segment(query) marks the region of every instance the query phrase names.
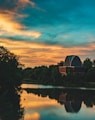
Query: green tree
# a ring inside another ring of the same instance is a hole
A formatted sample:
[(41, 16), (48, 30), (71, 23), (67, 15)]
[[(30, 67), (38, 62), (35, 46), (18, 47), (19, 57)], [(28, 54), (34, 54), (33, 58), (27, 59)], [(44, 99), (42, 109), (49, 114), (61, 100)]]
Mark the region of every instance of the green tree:
[(50, 80), (50, 84), (57, 85), (61, 84), (62, 80), (61, 82), (62, 78), (62, 77), (60, 73), (59, 72), (58, 65), (50, 65), (48, 71), (49, 69), (50, 75), (49, 73)]
[(18, 74), (20, 73), (22, 69), (21, 68), (22, 65), (19, 63), (18, 58), (18, 57), (6, 49), (5, 47), (1, 46), (0, 47), (0, 86), (3, 87), (7, 88), (7, 87), (11, 86), (12, 87), (16, 87), (17, 88), (21, 83), (22, 82), (18, 79), (21, 79), (17, 77), (21, 75)]
[(95, 67), (95, 58), (93, 61), (93, 67)]
[(60, 61), (58, 64), (58, 66), (63, 66), (64, 65), (64, 61)]
[(86, 77), (86, 82), (95, 82), (95, 67), (91, 67), (93, 68), (89, 69), (87, 73), (85, 79)]
[(83, 67), (87, 68), (89, 70), (92, 66), (92, 60), (91, 62), (90, 58), (86, 58), (83, 63)]

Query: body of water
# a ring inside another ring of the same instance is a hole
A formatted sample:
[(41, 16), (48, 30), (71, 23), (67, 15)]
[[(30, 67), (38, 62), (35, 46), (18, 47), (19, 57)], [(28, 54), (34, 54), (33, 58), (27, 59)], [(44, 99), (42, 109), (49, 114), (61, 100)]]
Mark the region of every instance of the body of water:
[(83, 119), (90, 120), (95, 120), (95, 93), (94, 89), (88, 88), (90, 89), (82, 88), (69, 88), (59, 87), (49, 86), (37, 85), (27, 84), (23, 84), (22, 87), (23, 89), (21, 94), (20, 103), (20, 107), (24, 109), (23, 118), (25, 120), (85, 120)]
[(48, 86), (29, 84), (22, 84), (22, 91), (17, 94), (14, 89), (6, 92), (0, 96), (0, 120), (82, 120), (86, 119), (87, 120), (95, 120), (95, 90), (91, 88), (87, 89), (88, 88), (69, 88), (63, 87), (57, 86), (59, 87), (52, 86)]

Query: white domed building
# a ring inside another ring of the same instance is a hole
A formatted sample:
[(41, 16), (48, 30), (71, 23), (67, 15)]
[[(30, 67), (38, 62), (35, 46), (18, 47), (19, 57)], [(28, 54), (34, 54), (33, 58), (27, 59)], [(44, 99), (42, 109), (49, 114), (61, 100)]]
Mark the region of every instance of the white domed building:
[(67, 56), (65, 59), (65, 61), (63, 65), (64, 66), (59, 66), (59, 72), (63, 75), (67, 75), (67, 73), (71, 73), (69, 72), (76, 73), (83, 73), (84, 72), (84, 68), (82, 67), (82, 63), (79, 57), (75, 55), (69, 55), (71, 56)]

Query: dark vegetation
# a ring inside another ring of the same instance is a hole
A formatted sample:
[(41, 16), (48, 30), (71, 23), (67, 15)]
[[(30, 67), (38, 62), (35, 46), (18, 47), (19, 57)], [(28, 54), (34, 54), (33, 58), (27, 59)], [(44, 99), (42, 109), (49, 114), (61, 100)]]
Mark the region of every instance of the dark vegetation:
[(4, 89), (18, 89), (22, 83), (32, 83), (48, 85), (53, 85), (76, 86), (89, 86), (90, 84), (94, 86), (95, 82), (95, 60), (92, 61), (88, 58), (84, 60), (83, 65), (87, 70), (87, 72), (83, 74), (81, 73), (77, 74), (71, 73), (73, 72), (67, 73), (67, 75), (66, 76), (62, 76), (59, 72), (59, 65), (64, 64), (61, 62), (56, 65), (51, 65), (47, 67), (48, 66), (40, 66), (32, 68), (28, 68), (22, 69), (22, 65), (19, 63), (19, 59), (18, 56), (15, 55), (9, 51), (5, 48), (1, 46), (0, 49), (0, 89), (1, 93), (3, 89), (4, 92)]
[[(0, 47), (0, 118), (6, 120), (12, 120), (12, 119), (16, 120), (22, 118), (23, 114), (23, 108), (20, 107), (20, 95), (17, 93), (20, 93), (20, 85), (23, 83), (32, 83), (49, 85), (53, 85), (72, 86), (85, 86), (89, 87), (90, 84), (95, 87), (95, 60), (93, 60), (93, 62), (88, 58), (83, 62), (83, 66), (87, 69), (87, 72), (84, 74), (78, 74), (68, 73), (67, 76), (61, 76), (61, 74), (59, 72), (59, 64), (62, 64), (62, 62), (56, 65), (50, 65), (49, 67), (45, 66), (41, 66), (33, 68), (28, 68), (22, 69), (22, 65), (19, 63), (19, 59), (18, 56), (15, 55), (9, 51), (5, 48), (1, 46)], [(94, 95), (84, 93), (86, 98), (88, 98), (87, 101), (85, 100), (82, 92), (76, 92), (76, 90), (72, 91), (75, 95), (76, 96), (72, 96), (71, 92), (70, 94), (71, 89), (68, 93), (68, 91), (52, 90), (54, 91), (49, 90), (49, 92), (47, 89), (45, 90), (38, 89), (37, 92), (34, 88), (32, 91), (28, 89), (27, 88), (27, 92), (32, 92), (32, 93), (40, 95), (44, 97), (45, 96), (49, 96), (49, 98), (54, 99), (56, 99), (60, 104), (64, 104), (67, 111), (69, 111), (67, 104), (67, 102), (72, 102), (72, 106), (76, 113), (77, 112), (80, 110), (82, 101), (89, 107), (90, 106), (91, 108), (94, 104), (95, 106), (95, 98), (92, 96)], [(66, 95), (66, 99), (64, 103), (64, 99), (62, 102), (60, 98), (61, 97), (65, 97), (64, 95)], [(78, 104), (79, 102), (79, 106), (76, 107), (76, 103)], [(93, 103), (92, 101), (93, 99)]]
[(62, 78), (60, 72), (59, 74), (58, 66), (56, 65), (50, 65), (49, 67), (45, 66), (41, 66), (33, 68), (27, 68), (23, 70), (24, 81), (27, 82), (38, 83), (42, 84), (46, 84), (47, 86), (47, 84), (58, 85), (60, 83), (61, 85), (62, 80), (61, 82)]
[(2, 46), (0, 46), (0, 118), (4, 120), (16, 120), (21, 118), (23, 114), (23, 109), (20, 108), (20, 95), (17, 93), (20, 93), (21, 88), (20, 88), (22, 76), (22, 66), (19, 62), (18, 60), (19, 58), (15, 55)]
[(75, 74), (71, 72), (69, 74), (68, 72), (66, 76), (62, 76), (59, 72), (59, 65), (60, 65), (64, 64), (61, 62), (56, 65), (50, 65), (49, 67), (45, 66), (40, 66), (33, 68), (27, 68), (23, 70), (23, 76), (24, 78), (23, 83), (32, 83), (43, 84), (48, 85), (46, 84), (53, 85), (60, 85), (64, 86), (62, 85), (69, 86), (84, 86), (89, 87), (90, 85), (93, 86), (91, 85), (95, 86), (94, 84), (95, 80), (95, 60), (92, 61), (88, 58), (84, 60), (83, 65), (83, 66), (86, 70), (86, 72), (84, 73), (79, 73)]
[(5, 48), (1, 46), (0, 49), (0, 87), (4, 89), (5, 88), (13, 88), (11, 87), (18, 88), (20, 86), (21, 82), (20, 77), (21, 79), (21, 72), (22, 70), (21, 65), (18, 61), (18, 57), (9, 51)]
[[(20, 95), (18, 95), (15, 89), (9, 89), (9, 91), (5, 92), (1, 93), (0, 96), (0, 119), (3, 120), (21, 120), (22, 116), (23, 117), (24, 110), (25, 109), (21, 108), (20, 103)], [(5, 91), (5, 89), (3, 90)]]

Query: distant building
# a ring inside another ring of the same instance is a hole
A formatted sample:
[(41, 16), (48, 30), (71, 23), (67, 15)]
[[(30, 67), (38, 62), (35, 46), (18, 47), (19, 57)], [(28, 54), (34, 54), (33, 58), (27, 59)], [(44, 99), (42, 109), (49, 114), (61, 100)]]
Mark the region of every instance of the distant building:
[(81, 73), (85, 72), (84, 68), (82, 67), (82, 63), (79, 57), (74, 55), (69, 55), (71, 56), (67, 56), (65, 59), (65, 61), (63, 65), (64, 66), (59, 66), (59, 72), (63, 75), (67, 75), (67, 73), (72, 73), (70, 72), (75, 73)]
[(72, 66), (77, 67), (81, 67), (82, 65), (82, 63), (79, 57), (74, 55), (69, 55), (71, 56), (67, 56), (64, 63), (64, 66), (68, 66), (71, 67)]

